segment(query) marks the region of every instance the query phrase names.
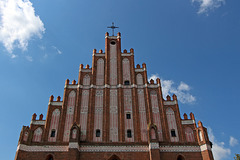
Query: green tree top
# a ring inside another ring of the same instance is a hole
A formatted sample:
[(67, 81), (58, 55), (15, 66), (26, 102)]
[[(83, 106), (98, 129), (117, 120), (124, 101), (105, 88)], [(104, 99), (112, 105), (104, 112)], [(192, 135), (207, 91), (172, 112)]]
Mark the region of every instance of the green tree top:
[(240, 160), (240, 154), (235, 154), (234, 160)]

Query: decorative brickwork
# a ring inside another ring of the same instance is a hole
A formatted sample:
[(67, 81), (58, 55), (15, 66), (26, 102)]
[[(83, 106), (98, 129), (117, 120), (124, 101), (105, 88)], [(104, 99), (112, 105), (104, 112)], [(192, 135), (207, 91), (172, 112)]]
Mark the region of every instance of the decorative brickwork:
[(159, 110), (159, 104), (157, 96), (157, 93), (155, 91), (151, 91), (150, 95), (151, 99), (152, 108), (153, 122), (155, 125), (156, 123), (158, 135), (159, 139), (159, 141), (163, 141), (162, 128), (160, 115)]
[[(97, 142), (101, 142), (102, 141), (103, 133), (102, 135), (103, 131), (103, 90), (96, 90), (95, 103), (95, 109), (94, 124), (93, 141)], [(96, 135), (99, 133), (99, 136)]]
[(70, 129), (73, 123), (73, 119), (75, 104), (76, 95), (75, 91), (71, 91), (68, 97), (68, 101), (67, 108), (66, 118), (64, 132), (64, 136), (63, 141), (65, 142), (69, 141), (70, 131)]
[(86, 140), (87, 123), (88, 112), (89, 98), (89, 90), (82, 90), (81, 108), (80, 111), (80, 118), (81, 134), (81, 139), (82, 141)]
[[(49, 132), (48, 141), (51, 142), (55, 142), (56, 140), (58, 129), (59, 120), (60, 116), (60, 111), (59, 109), (55, 109), (52, 114), (50, 127)], [(53, 134), (54, 132), (54, 136)]]
[(118, 142), (118, 103), (117, 99), (118, 95), (117, 94), (117, 90), (115, 89), (111, 89), (110, 92), (110, 118), (109, 116), (110, 120), (110, 141), (114, 142)]
[(203, 126), (200, 120), (196, 125), (195, 116), (191, 112), (189, 119), (186, 113), (181, 119), (176, 95), (168, 96), (165, 100), (162, 96), (162, 91), (160, 79), (148, 81), (146, 64), (138, 65), (134, 65), (134, 49), (126, 50), (121, 51), (121, 34), (119, 33), (115, 36), (110, 36), (106, 32), (105, 39), (105, 53), (101, 50), (93, 49), (92, 60), (92, 68), (87, 64), (85, 68), (81, 63), (79, 70), (78, 81), (73, 80), (70, 85), (68, 78), (65, 83), (63, 99), (59, 96), (54, 100), (54, 96), (50, 96), (46, 120), (43, 120), (42, 113), (37, 120), (37, 114), (33, 114), (30, 126), (23, 126), (20, 136), (16, 154), (15, 160), (80, 160), (155, 160), (213, 160), (211, 148), (211, 143), (208, 138), (207, 129)]

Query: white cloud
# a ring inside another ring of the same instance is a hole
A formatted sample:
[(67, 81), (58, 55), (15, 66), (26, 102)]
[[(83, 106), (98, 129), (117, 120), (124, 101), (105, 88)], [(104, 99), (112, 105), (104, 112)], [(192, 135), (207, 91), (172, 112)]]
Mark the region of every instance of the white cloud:
[(225, 0), (192, 0), (193, 4), (194, 2), (198, 2), (200, 5), (200, 7), (198, 11), (199, 14), (206, 13), (211, 10), (216, 9), (214, 8), (219, 8), (221, 5), (225, 3)]
[(58, 54), (62, 54), (62, 50), (61, 52), (56, 46), (52, 46), (52, 48), (56, 50)]
[(26, 59), (31, 62), (33, 61), (33, 58), (30, 56), (26, 56)]
[(41, 45), (37, 46), (42, 50), (44, 51), (46, 48), (45, 46)]
[(213, 143), (212, 149), (213, 155), (215, 160), (225, 160), (223, 159), (228, 158), (231, 153), (231, 150), (230, 149), (225, 147), (224, 144), (225, 146), (224, 142), (219, 142), (216, 140), (212, 130), (209, 126), (208, 128), (209, 136), (210, 141)]
[(190, 88), (186, 83), (182, 82), (181, 81), (179, 87), (178, 85), (178, 90), (183, 91), (189, 91), (190, 89)]
[(23, 50), (23, 51), (27, 49), (28, 43), (29, 40), (35, 36), (41, 38), (45, 30), (44, 25), (39, 16), (35, 15), (35, 10), (32, 5), (32, 3), (28, 0), (1, 0), (0, 3), (0, 42), (2, 42), (4, 46), (11, 55), (14, 48), (19, 48)]
[(239, 144), (239, 143), (237, 139), (231, 136), (230, 137), (229, 144), (232, 148), (233, 147)]
[(45, 53), (43, 57), (44, 58), (46, 59), (48, 56), (49, 55)]
[(159, 75), (157, 74), (152, 74), (150, 78), (147, 80), (150, 81), (150, 79), (153, 79), (155, 82), (158, 77), (159, 79)]
[(11, 58), (16, 58), (17, 56), (18, 55), (12, 54), (11, 53)]
[[(163, 97), (166, 97), (168, 95), (176, 94), (178, 98), (178, 100), (182, 103), (192, 103), (196, 101), (196, 98), (188, 92), (191, 90), (190, 86), (183, 82), (179, 82), (181, 83), (177, 86), (173, 84), (175, 84), (174, 81), (170, 80), (166, 80), (162, 79), (161, 81), (163, 94)], [(156, 80), (156, 79), (158, 76), (158, 74), (153, 74), (149, 79), (149, 80), (152, 79)]]

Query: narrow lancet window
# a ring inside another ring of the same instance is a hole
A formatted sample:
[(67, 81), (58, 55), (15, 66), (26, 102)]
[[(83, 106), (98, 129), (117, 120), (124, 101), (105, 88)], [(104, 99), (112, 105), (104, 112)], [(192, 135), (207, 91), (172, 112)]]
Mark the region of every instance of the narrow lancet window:
[(172, 137), (176, 137), (176, 133), (174, 129), (171, 130), (171, 135)]
[(100, 137), (100, 130), (98, 128), (96, 131), (96, 137)]
[(129, 138), (133, 137), (132, 136), (131, 130), (127, 130), (127, 137)]
[(54, 128), (51, 132), (51, 137), (55, 137), (55, 134), (56, 132)]

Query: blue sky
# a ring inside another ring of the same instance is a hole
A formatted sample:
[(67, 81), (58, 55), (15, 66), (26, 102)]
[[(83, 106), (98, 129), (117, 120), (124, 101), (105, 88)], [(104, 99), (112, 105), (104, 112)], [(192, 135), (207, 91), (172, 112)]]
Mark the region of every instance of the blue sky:
[(164, 94), (177, 94), (179, 101), (181, 114), (193, 112), (197, 120), (201, 120), (208, 129), (213, 145), (216, 160), (232, 160), (235, 153), (240, 153), (239, 101), (240, 79), (239, 69), (240, 65), (240, 1), (234, 0), (152, 0), (148, 1), (138, 0), (124, 0), (120, 1), (112, 0), (70, 0), (0, 0), (0, 80), (0, 105), (2, 109), (0, 119), (0, 159), (14, 159), (17, 144), (22, 125), (29, 125), (33, 113), (46, 115), (49, 96), (53, 94), (55, 97), (63, 95), (63, 88), (66, 79), (77, 79), (79, 64), (91, 64), (92, 52), (94, 48), (104, 50), (104, 36), (106, 31), (111, 32), (107, 27), (113, 22), (121, 28), (116, 30), (122, 32), (122, 49), (135, 48), (135, 64), (146, 62), (149, 78), (161, 77)]

